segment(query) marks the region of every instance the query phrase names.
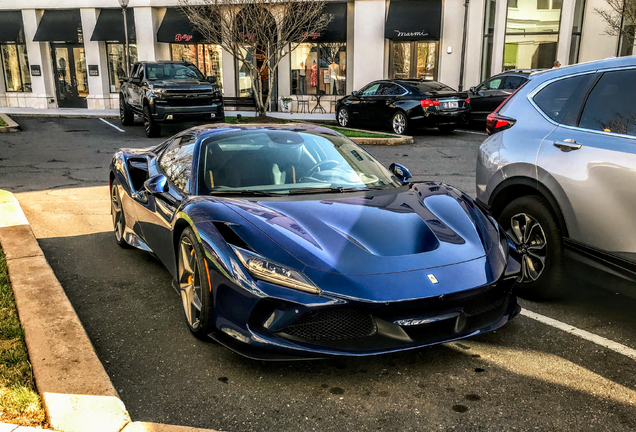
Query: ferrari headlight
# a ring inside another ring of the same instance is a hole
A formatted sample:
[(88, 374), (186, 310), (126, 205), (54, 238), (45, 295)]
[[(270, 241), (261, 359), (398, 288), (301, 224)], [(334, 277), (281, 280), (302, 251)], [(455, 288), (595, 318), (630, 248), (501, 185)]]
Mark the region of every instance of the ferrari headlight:
[(249, 273), (254, 277), (258, 279), (287, 287), (315, 294), (320, 294), (321, 290), (306, 276), (302, 273), (252, 252), (235, 246), (231, 246), (238, 258)]

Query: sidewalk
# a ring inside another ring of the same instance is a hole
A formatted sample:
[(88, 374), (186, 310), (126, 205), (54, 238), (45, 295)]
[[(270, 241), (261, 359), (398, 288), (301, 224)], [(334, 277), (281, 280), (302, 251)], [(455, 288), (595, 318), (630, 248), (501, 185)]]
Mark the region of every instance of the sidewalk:
[[(11, 115), (36, 116), (68, 117), (111, 118), (119, 118), (119, 111), (116, 109), (100, 110), (92, 110), (80, 108), (67, 108), (45, 109), (6, 107), (0, 107), (0, 113)], [(328, 113), (324, 114), (269, 112), (266, 114), (271, 117), (294, 120), (325, 121), (335, 121), (335, 113)], [(226, 110), (226, 116), (235, 116), (238, 114), (247, 117), (257, 116), (255, 111), (234, 111)]]

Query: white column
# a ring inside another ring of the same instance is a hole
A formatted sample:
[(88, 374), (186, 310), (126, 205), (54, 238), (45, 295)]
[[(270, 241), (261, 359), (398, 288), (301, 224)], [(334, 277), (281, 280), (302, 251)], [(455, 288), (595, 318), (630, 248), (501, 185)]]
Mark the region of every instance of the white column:
[(576, 0), (563, 0), (559, 33), (559, 38), (557, 50), (557, 60), (564, 66), (569, 64), (569, 56), (572, 38), (572, 31), (574, 19), (574, 15)]
[(236, 97), (236, 82), (235, 61), (234, 57), (224, 49), (222, 51), (222, 66), (223, 92), (224, 96), (231, 97)]
[(484, 38), (485, 0), (470, 0), (468, 19), (468, 28), (466, 44), (466, 51), (464, 77), (464, 91), (479, 84), (481, 76), (481, 68), (484, 45)]
[[(439, 47), (439, 69), (438, 80), (454, 88), (458, 88), (461, 63), (461, 53), (463, 33), (464, 0), (447, 0), (443, 2), (442, 23), (442, 32)], [(450, 47), (452, 54), (447, 54)]]
[(50, 46), (48, 42), (32, 42), (43, 12), (34, 9), (23, 9), (22, 14), (24, 29), (24, 33), (29, 63), (30, 66), (39, 65), (41, 69), (41, 76), (31, 76), (32, 88), (32, 92), (31, 96), (27, 101), (27, 106), (34, 108), (53, 108), (57, 107), (55, 95), (55, 84), (54, 80)]
[[(285, 51), (285, 56), (281, 58), (277, 71), (278, 77), (278, 96), (279, 98), (291, 95), (291, 57), (289, 53), (289, 47)], [(272, 101), (272, 104), (278, 104), (278, 101)]]
[(354, 90), (353, 83), (354, 71), (355, 65), (353, 61), (353, 56), (355, 45), (355, 36), (354, 32), (355, 20), (355, 2), (347, 2), (347, 9), (347, 61), (345, 75), (346, 73), (346, 93), (349, 94)]
[(367, 84), (371, 81), (383, 78), (385, 39), (384, 41), (385, 11), (386, 5), (384, 0), (357, 0), (355, 4), (354, 27), (354, 35), (355, 51), (353, 51), (353, 63), (355, 68), (353, 72), (353, 89), (358, 89)]
[(582, 32), (582, 36), (579, 57), (579, 62), (584, 62), (603, 59), (616, 55), (619, 40), (619, 36), (610, 36), (605, 34), (606, 24), (596, 13), (594, 9), (603, 8), (607, 8), (606, 0), (586, 0)]
[(88, 75), (88, 84), (89, 94), (87, 97), (87, 103), (88, 109), (110, 109), (110, 95), (108, 77), (107, 61), (104, 42), (91, 41), (90, 39), (96, 26), (99, 10), (94, 8), (82, 8), (80, 10), (84, 43), (85, 58), (87, 70), (89, 65), (97, 65), (99, 76), (92, 76)]
[[(156, 35), (158, 27), (156, 24), (157, 20), (152, 7), (134, 7), (134, 14), (138, 57), (138, 61), (155, 61), (158, 59), (157, 54), (157, 48)], [(161, 17), (162, 18), (165, 13), (165, 8)], [(167, 58), (160, 58), (165, 60)], [(160, 10), (156, 13), (159, 14)]]
[(506, 26), (507, 6), (507, 0), (497, 0), (496, 4), (494, 32), (493, 41), (493, 50), (491, 71), (492, 75), (502, 72), (503, 68), (505, 37)]

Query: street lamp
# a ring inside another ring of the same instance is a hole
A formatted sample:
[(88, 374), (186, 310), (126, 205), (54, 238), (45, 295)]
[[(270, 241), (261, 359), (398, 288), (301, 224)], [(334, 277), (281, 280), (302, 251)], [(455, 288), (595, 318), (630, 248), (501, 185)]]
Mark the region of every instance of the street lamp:
[(126, 13), (129, 2), (129, 0), (119, 0), (119, 3), (122, 8), (122, 11), (124, 19), (125, 46), (125, 51), (124, 56), (126, 76), (128, 77), (130, 76), (129, 63), (129, 43), (127, 27), (127, 15)]

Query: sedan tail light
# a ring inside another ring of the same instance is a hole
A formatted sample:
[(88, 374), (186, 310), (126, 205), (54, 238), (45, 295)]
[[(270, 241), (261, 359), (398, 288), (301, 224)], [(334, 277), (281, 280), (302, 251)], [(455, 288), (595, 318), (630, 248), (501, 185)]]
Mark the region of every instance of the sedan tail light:
[(516, 120), (508, 117), (501, 116), (495, 112), (488, 115), (486, 122), (486, 130), (489, 135), (502, 131), (511, 127), (516, 123)]
[(439, 106), (440, 104), (440, 102), (436, 100), (430, 100), (424, 99), (426, 100), (421, 100), (421, 102), (420, 103), (423, 108), (427, 108), (433, 106)]

